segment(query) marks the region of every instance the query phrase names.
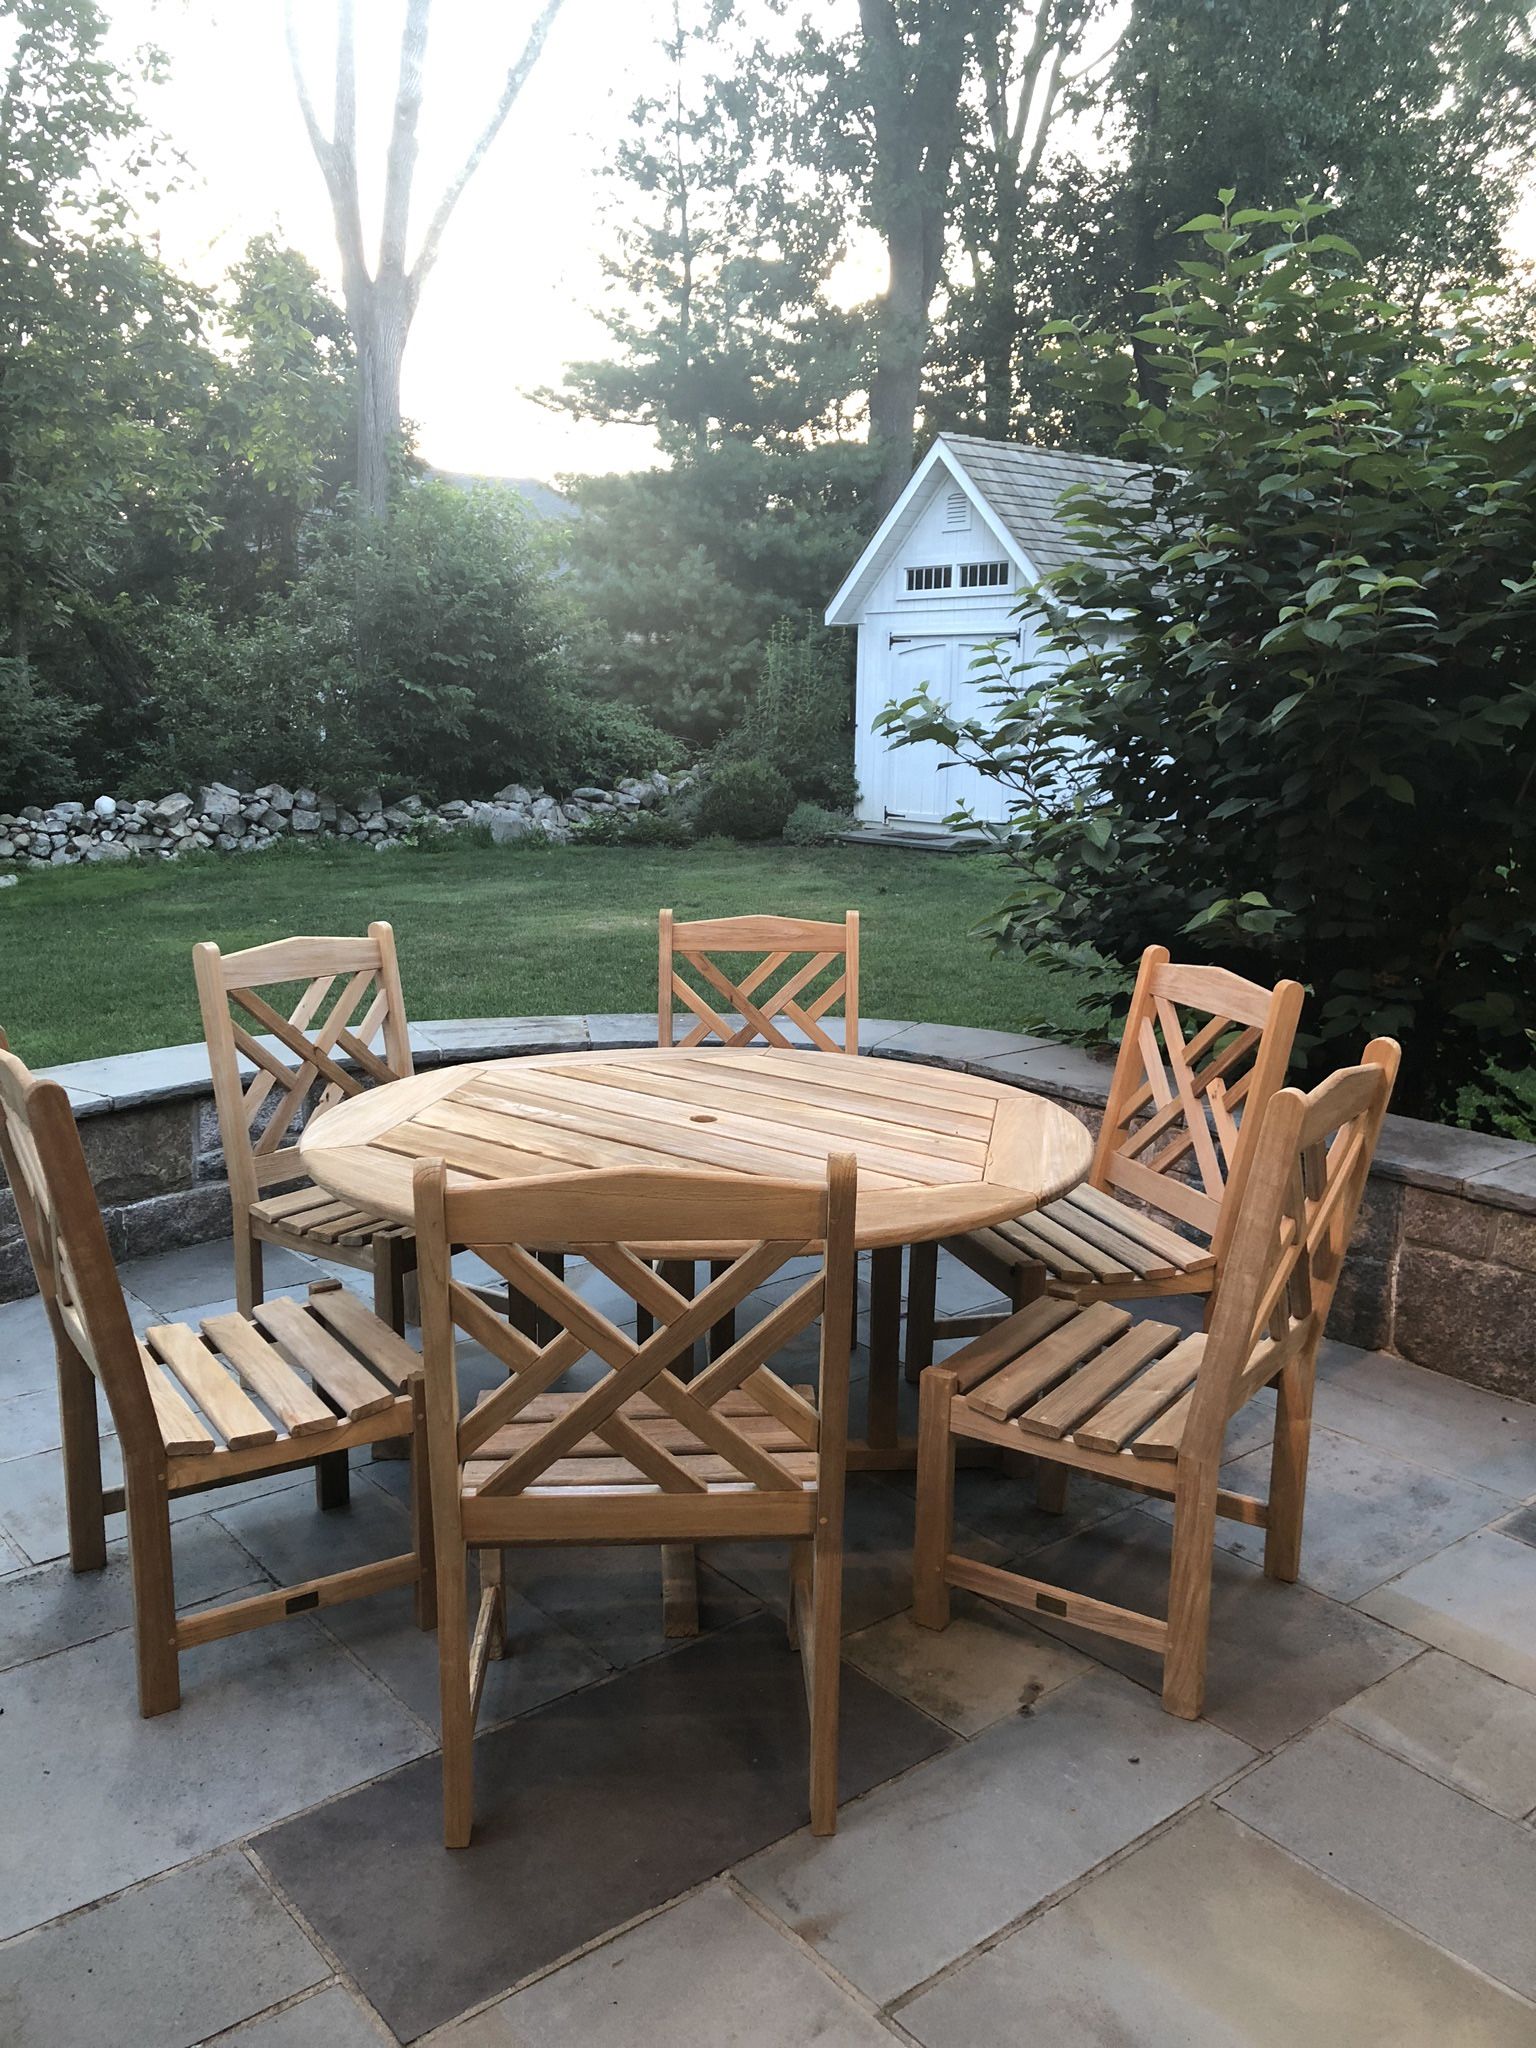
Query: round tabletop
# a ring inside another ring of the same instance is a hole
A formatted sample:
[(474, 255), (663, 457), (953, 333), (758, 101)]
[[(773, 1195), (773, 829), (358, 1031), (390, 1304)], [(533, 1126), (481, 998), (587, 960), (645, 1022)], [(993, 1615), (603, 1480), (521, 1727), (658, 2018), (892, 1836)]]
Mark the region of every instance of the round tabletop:
[(305, 1167), (322, 1188), (395, 1222), (412, 1220), (412, 1168), (417, 1157), (442, 1158), (460, 1180), (548, 1177), (575, 1170), (620, 1166), (706, 1170), (793, 1179), (821, 1179), (830, 1154), (852, 1151), (858, 1163), (857, 1240), (861, 1249), (913, 1243), (996, 1223), (1055, 1199), (1085, 1178), (1092, 1154), (1089, 1133), (1067, 1110), (1038, 1096), (982, 1077), (904, 1062), (765, 1048), (568, 1052), (452, 1066), (388, 1084), (338, 1104), (312, 1121), (299, 1142)]

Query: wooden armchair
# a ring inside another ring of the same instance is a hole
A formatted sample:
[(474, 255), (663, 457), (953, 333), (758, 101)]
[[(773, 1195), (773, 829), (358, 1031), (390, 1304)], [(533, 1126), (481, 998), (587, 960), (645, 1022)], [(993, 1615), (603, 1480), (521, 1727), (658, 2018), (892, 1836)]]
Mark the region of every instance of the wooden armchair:
[[(1273, 1096), (1251, 1148), (1248, 1174), (1233, 1209), (1207, 1331), (1192, 1336), (1109, 1304), (1039, 1298), (925, 1373), (922, 1381), (913, 1618), (930, 1629), (948, 1625), (950, 1587), (958, 1586), (1151, 1649), (1164, 1658), (1163, 1704), (1173, 1714), (1193, 1719), (1202, 1711), (1215, 1524), (1218, 1515), (1265, 1529), (1265, 1572), (1284, 1582), (1297, 1578), (1317, 1353), (1395, 1077), (1399, 1057), (1396, 1042), (1378, 1038), (1366, 1048), (1362, 1065), (1336, 1073), (1309, 1094), (1287, 1088)], [(1147, 1615), (952, 1553), (954, 1447), (961, 1438), (1028, 1453), (1064, 1476), (1078, 1470), (1172, 1500), (1175, 1515), (1167, 1618)], [(1226, 1425), (1261, 1388), (1273, 1385), (1278, 1395), (1268, 1500), (1233, 1494), (1220, 1485)]]
[[(1045, 1289), (1082, 1301), (1209, 1292), (1216, 1280), (1264, 1110), (1286, 1077), (1304, 994), (1299, 982), (1283, 980), (1270, 990), (1216, 967), (1172, 964), (1166, 947), (1150, 946), (1142, 956), (1087, 1183), (1030, 1215), (946, 1241), (946, 1249), (1018, 1306)], [(914, 1247), (908, 1286), (907, 1376), (914, 1379), (932, 1360), (934, 1339), (974, 1335), (999, 1320), (997, 1316), (939, 1319), (935, 1313), (937, 1246)]]
[[(254, 1320), (238, 1314), (149, 1328), (142, 1343), (134, 1333), (67, 1096), (59, 1085), (35, 1078), (8, 1051), (0, 1050), (0, 1154), (18, 1209), (55, 1342), (71, 1566), (78, 1573), (106, 1563), (105, 1515), (126, 1510), (133, 1591), (139, 1708), (148, 1717), (180, 1705), (179, 1653), (194, 1646), (368, 1593), (414, 1584), (420, 1625), (434, 1622), (419, 1355), (336, 1282), (319, 1283), (306, 1300), (280, 1299), (258, 1307)], [(412, 1473), (413, 1550), (405, 1554), (177, 1618), (169, 1510), (171, 1499), (288, 1467), (313, 1465), (322, 1507), (345, 1503), (351, 1447), (415, 1433), (418, 1446)], [(97, 1386), (103, 1391), (121, 1446), (124, 1486), (102, 1487)]]
[[(813, 1049), (856, 1055), (858, 1029), (859, 915), (850, 910), (841, 924), (759, 915), (678, 923), (668, 908), (659, 917), (658, 1045), (691, 1047), (714, 1042), (734, 1048), (756, 1043), (791, 1049), (797, 1042), (784, 1034), (783, 1025), (795, 1027)], [(695, 1020), (681, 1040), (675, 1037), (675, 1010), (679, 999)], [(840, 1002), (843, 1011), (841, 1039), (831, 1035), (823, 1021)], [(735, 959), (754, 954), (763, 956), (749, 968), (727, 971), (717, 956)]]
[[(210, 942), (194, 947), (194, 966), (232, 1201), (237, 1305), (248, 1316), (262, 1297), (262, 1246), (266, 1242), (373, 1272), (375, 1312), (399, 1331), (404, 1326), (404, 1279), (415, 1263), (409, 1230), (328, 1195), (311, 1182), (297, 1156), (296, 1139), (301, 1122), (369, 1084), (409, 1077), (413, 1067), (392, 928), (376, 921), (365, 938), (294, 937), (225, 956)], [(268, 1001), (260, 990), (301, 981), (308, 983), (290, 1013)], [(242, 1078), (240, 1056), (255, 1070)]]
[[(488, 1658), (505, 1648), (500, 1548), (523, 1543), (686, 1545), (715, 1538), (789, 1541), (792, 1630), (803, 1659), (811, 1725), (810, 1808), (815, 1832), (835, 1829), (843, 1501), (854, 1264), (855, 1163), (842, 1157), (821, 1184), (623, 1169), (472, 1187), (449, 1187), (442, 1161), (418, 1161), (414, 1187), (438, 1571), (446, 1843), (467, 1845), (473, 1820), (473, 1727)], [(690, 1382), (693, 1344), (788, 1262), (820, 1250), (819, 1270)], [(538, 1250), (576, 1250), (653, 1318), (655, 1333), (639, 1344), (540, 1262)], [(477, 1294), (451, 1276), (453, 1246), (468, 1245), (549, 1319), (550, 1339), (540, 1345), (489, 1311)], [(677, 1291), (631, 1247), (659, 1237), (672, 1244), (739, 1242), (744, 1248), (694, 1301)], [(454, 1366), (458, 1331), (495, 1353), (510, 1375), (461, 1421)], [(767, 1361), (820, 1316), (820, 1384), (816, 1403), (772, 1374)], [(562, 1376), (589, 1355), (608, 1371), (584, 1392), (561, 1391)], [(465, 1552), (480, 1553), (482, 1591), (471, 1634), (466, 1596)]]

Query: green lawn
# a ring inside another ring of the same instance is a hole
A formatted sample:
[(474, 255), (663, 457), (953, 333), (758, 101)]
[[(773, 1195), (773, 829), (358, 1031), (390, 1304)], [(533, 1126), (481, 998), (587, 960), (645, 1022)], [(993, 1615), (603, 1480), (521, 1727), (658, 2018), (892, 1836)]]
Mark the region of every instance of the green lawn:
[(995, 958), (969, 931), (1005, 893), (1006, 876), (991, 856), (921, 855), (898, 850), (743, 848), (685, 850), (458, 848), (440, 854), (404, 849), (383, 854), (341, 846), (281, 848), (256, 856), (24, 874), (17, 888), (0, 892), (0, 1021), (18, 1055), (37, 1067), (200, 1037), (190, 960), (193, 942), (211, 938), (228, 951), (282, 935), (360, 932), (371, 918), (388, 918), (396, 928), (408, 1008), (418, 1018), (647, 1010), (655, 1003), (657, 910), (668, 904), (684, 917), (762, 910), (829, 918), (856, 907), (863, 917), (861, 1008), (868, 1015), (1017, 1029), (1026, 1014), (1071, 1021), (1067, 990), (1011, 956)]

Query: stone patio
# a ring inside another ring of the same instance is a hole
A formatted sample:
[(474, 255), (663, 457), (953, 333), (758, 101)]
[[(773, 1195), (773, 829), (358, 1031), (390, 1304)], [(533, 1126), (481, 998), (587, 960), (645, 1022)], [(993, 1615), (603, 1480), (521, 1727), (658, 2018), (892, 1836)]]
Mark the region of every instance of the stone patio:
[[(1536, 2034), (1536, 1407), (1339, 1343), (1325, 1347), (1301, 1585), (1266, 1582), (1248, 1529), (1221, 1527), (1207, 1719), (1193, 1725), (1163, 1715), (1144, 1654), (963, 1598), (943, 1636), (908, 1622), (911, 1480), (864, 1477), (850, 1487), (842, 1817), (831, 1842), (805, 1831), (803, 1697), (780, 1621), (785, 1571), (771, 1548), (706, 1551), (700, 1638), (662, 1641), (658, 1559), (649, 1552), (529, 1552), (514, 1566), (510, 1660), (493, 1668), (481, 1717), (476, 1846), (453, 1856), (439, 1847), (435, 1652), (396, 1593), (203, 1648), (185, 1658), (182, 1711), (146, 1724), (135, 1714), (126, 1555), (78, 1580), (66, 1566), (51, 1347), (36, 1299), (0, 1305), (0, 2034), (7, 2048), (341, 2048), (429, 2039), (462, 2048), (837, 2047), (890, 2040), (969, 2048), (1036, 2038), (1056, 2048), (1236, 2048), (1236, 2044), (1524, 2044)], [(319, 1514), (306, 1474), (189, 1498), (174, 1511), (184, 1605), (403, 1548), (403, 1465), (358, 1461), (349, 1508)], [(1160, 1509), (1085, 1480), (1059, 1518), (1038, 1511), (1025, 1478), (970, 1470), (957, 1487), (960, 1547), (1132, 1603), (1155, 1601), (1169, 1533)], [(229, 1307), (229, 1245), (207, 1244), (123, 1264), (137, 1324)], [(1269, 1417), (1258, 1403), (1234, 1425), (1229, 1447), (1243, 1484), (1263, 1477)], [(271, 1293), (317, 1276), (311, 1261), (271, 1254)], [(943, 1305), (980, 1308), (974, 1277), (945, 1266)]]

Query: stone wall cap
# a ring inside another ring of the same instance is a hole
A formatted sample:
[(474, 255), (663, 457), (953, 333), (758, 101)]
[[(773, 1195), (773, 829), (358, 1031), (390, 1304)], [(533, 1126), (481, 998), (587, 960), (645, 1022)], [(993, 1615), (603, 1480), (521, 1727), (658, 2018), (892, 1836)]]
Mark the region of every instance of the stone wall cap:
[[(1113, 1069), (1108, 1058), (1027, 1034), (886, 1019), (861, 1019), (860, 1054), (950, 1067), (1039, 1090), (1087, 1107), (1104, 1105)], [(1373, 1168), (1376, 1176), (1518, 1213), (1536, 1213), (1536, 1144), (1389, 1114)], [(656, 1042), (654, 1012), (429, 1020), (411, 1025), (412, 1054), (422, 1065), (550, 1052), (648, 1047)], [(211, 1094), (206, 1047), (193, 1043), (76, 1062), (39, 1071), (65, 1088), (78, 1118)]]
[[(1493, 1185), (1492, 1178), (1520, 1165), (1536, 1166), (1536, 1144), (1391, 1114), (1386, 1116), (1372, 1171), (1378, 1175), (1447, 1194), (1471, 1195), (1475, 1184)], [(1477, 1198), (1499, 1201), (1495, 1194)]]

